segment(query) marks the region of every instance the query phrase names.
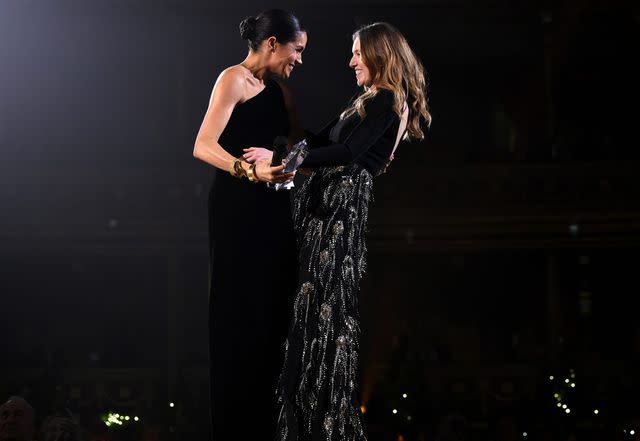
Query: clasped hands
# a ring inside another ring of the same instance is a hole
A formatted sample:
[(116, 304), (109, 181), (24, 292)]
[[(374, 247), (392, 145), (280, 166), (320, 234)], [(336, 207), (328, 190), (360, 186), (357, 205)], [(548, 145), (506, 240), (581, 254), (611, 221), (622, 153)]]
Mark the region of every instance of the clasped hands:
[[(263, 181), (265, 180), (259, 178), (262, 173), (262, 167), (266, 164), (273, 176), (283, 177), (286, 176), (290, 176), (285, 180), (271, 181), (267, 180), (266, 182), (287, 182), (295, 176), (295, 172), (288, 174), (282, 174), (283, 166), (271, 167), (271, 163), (273, 155), (273, 151), (265, 148), (257, 147), (251, 147), (242, 150), (246, 153), (243, 154), (243, 159), (249, 163), (256, 163), (256, 172), (257, 170), (259, 180)], [(389, 166), (394, 159), (394, 154), (392, 153), (380, 172), (380, 175), (386, 173)], [(301, 168), (297, 170), (304, 175), (308, 175), (310, 170)]]
[(275, 166), (271, 166), (273, 152), (269, 149), (258, 147), (251, 147), (242, 150), (245, 152), (242, 157), (245, 161), (251, 164), (255, 164), (255, 175), (258, 180), (262, 182), (277, 183), (285, 183), (292, 180), (295, 176), (295, 172), (291, 173), (283, 173), (284, 165)]
[[(272, 160), (273, 155), (273, 151), (265, 148), (255, 147), (251, 147), (244, 150), (243, 159), (250, 163), (265, 161), (267, 161), (270, 165)], [(297, 171), (289, 175), (294, 176), (296, 172), (298, 172), (305, 176), (311, 175), (311, 170), (307, 168), (298, 168)], [(281, 170), (284, 168), (282, 166)], [(258, 165), (255, 166), (258, 168)]]

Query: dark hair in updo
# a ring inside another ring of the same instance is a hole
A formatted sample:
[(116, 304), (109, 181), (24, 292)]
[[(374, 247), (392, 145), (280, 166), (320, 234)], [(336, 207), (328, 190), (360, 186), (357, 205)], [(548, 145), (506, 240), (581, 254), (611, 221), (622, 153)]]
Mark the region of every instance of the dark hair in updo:
[(295, 40), (300, 32), (305, 31), (297, 17), (290, 12), (278, 9), (271, 9), (261, 12), (258, 16), (245, 18), (239, 25), (240, 33), (242, 39), (247, 40), (250, 48), (255, 51), (259, 50), (261, 42), (274, 35), (279, 43), (285, 44)]

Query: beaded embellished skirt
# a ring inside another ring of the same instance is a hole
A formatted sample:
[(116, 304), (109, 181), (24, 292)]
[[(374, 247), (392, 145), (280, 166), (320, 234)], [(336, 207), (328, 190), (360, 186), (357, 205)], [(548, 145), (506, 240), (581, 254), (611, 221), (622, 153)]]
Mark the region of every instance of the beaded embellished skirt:
[(299, 276), (293, 314), (285, 347), (284, 365), (280, 375), (277, 393), (279, 414), (276, 441), (330, 441), (335, 440), (366, 441), (357, 395), (360, 325), (358, 299), (360, 281), (366, 269), (366, 247), (365, 240), (369, 203), (372, 196), (372, 175), (358, 164), (341, 167), (318, 168), (298, 191), (294, 203), (294, 218), (299, 254)]

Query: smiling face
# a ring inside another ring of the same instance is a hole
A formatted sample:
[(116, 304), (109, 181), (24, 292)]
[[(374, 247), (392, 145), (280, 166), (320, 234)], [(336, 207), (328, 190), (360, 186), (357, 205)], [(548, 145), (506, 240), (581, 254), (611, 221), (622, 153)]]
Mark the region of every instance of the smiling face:
[(271, 70), (276, 75), (286, 78), (290, 76), (293, 70), (298, 64), (302, 64), (302, 54), (306, 47), (307, 41), (307, 36), (306, 32), (300, 32), (294, 41), (283, 44), (275, 42), (272, 49)]
[(360, 39), (355, 37), (352, 48), (352, 56), (350, 61), (349, 66), (355, 70), (356, 80), (358, 86), (365, 87), (371, 87), (371, 77), (369, 68), (366, 65), (363, 57), (361, 52)]

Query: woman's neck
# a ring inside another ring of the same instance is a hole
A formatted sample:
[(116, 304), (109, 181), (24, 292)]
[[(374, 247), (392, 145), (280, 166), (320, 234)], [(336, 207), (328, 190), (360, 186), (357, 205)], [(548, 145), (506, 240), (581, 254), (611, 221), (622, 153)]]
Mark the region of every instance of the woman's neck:
[(266, 62), (260, 54), (250, 51), (244, 61), (240, 64), (248, 70), (249, 70), (254, 77), (258, 80), (262, 82), (269, 78), (271, 74)]

